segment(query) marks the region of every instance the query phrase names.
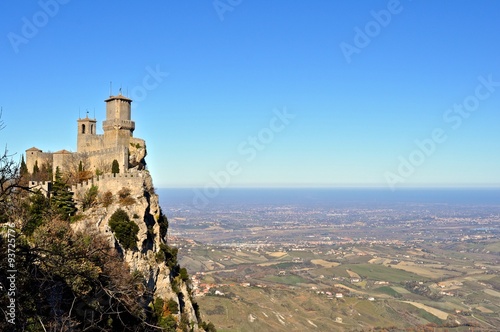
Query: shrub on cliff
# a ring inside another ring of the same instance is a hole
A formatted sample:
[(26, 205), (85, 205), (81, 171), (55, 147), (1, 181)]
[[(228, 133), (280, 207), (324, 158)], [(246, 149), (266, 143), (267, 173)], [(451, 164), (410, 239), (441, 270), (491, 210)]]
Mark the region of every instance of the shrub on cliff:
[(160, 211), (160, 215), (158, 221), (160, 231), (160, 235), (161, 239), (166, 240), (166, 237), (168, 230), (169, 223), (167, 217), (163, 214), (161, 210)]
[(123, 187), (119, 192), (118, 190), (119, 203), (123, 206), (127, 206), (132, 205), (135, 203), (135, 199), (129, 195), (131, 195), (131, 190), (128, 188)]
[(137, 249), (137, 242), (138, 240), (137, 235), (140, 228), (132, 221), (131, 221), (127, 213), (123, 209), (118, 209), (111, 217), (109, 221), (109, 225), (112, 231), (115, 235), (121, 245), (126, 249)]
[(94, 185), (93, 185), (88, 189), (86, 190), (83, 196), (82, 202), (82, 206), (83, 210), (85, 210), (93, 206), (94, 206), (97, 201), (98, 193), (98, 187)]
[(104, 207), (107, 207), (113, 203), (113, 195), (111, 191), (107, 191), (102, 195), (101, 200), (101, 202)]
[(177, 258), (178, 249), (173, 247), (171, 247), (166, 244), (160, 244), (160, 249), (157, 254), (157, 260), (158, 262), (162, 261), (162, 260), (166, 262), (167, 266), (171, 269), (172, 269), (178, 265)]

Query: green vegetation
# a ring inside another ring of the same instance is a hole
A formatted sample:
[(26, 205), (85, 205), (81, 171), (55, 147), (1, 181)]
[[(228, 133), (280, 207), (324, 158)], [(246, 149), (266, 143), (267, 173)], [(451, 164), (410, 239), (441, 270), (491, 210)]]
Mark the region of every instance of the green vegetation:
[(40, 171), (38, 164), (38, 160), (36, 160), (33, 167), (32, 174), (35, 177)]
[(200, 328), (204, 329), (207, 332), (217, 332), (217, 330), (212, 322), (208, 322), (208, 323), (203, 321), (203, 322), (200, 323)]
[(54, 211), (58, 213), (59, 217), (64, 220), (68, 220), (76, 212), (76, 208), (73, 199), (73, 193), (69, 190), (69, 186), (63, 181), (61, 172), (58, 167), (56, 168), (55, 179), (52, 188), (50, 202), (52, 207)]
[(294, 285), (302, 283), (307, 283), (307, 280), (299, 276), (293, 275), (288, 275), (284, 276), (269, 276), (264, 278), (264, 280), (274, 282), (279, 284)]
[(160, 237), (163, 239), (165, 239), (168, 230), (169, 224), (167, 217), (164, 215), (163, 214), (161, 210), (160, 211), (160, 215), (158, 221), (159, 226), (160, 230)]
[(168, 331), (175, 332), (177, 328), (177, 321), (173, 315), (178, 313), (178, 306), (176, 301), (170, 300), (167, 302), (160, 298), (156, 298), (154, 302), (153, 307), (154, 315), (157, 321), (158, 326), (164, 329), (164, 331)]
[(27, 220), (22, 230), (25, 235), (31, 236), (36, 229), (43, 224), (50, 206), (49, 200), (40, 192), (37, 192), (27, 198), (24, 202), (24, 209), (27, 213)]
[(126, 249), (137, 249), (137, 242), (138, 240), (137, 235), (140, 228), (132, 221), (131, 221), (127, 213), (123, 209), (119, 209), (110, 217), (109, 224), (112, 231), (115, 235), (121, 245)]
[(24, 159), (24, 155), (22, 155), (22, 157), (20, 167), (20, 175), (21, 177), (25, 177), (29, 172), (26, 164)]
[(421, 317), (427, 321), (434, 324), (440, 325), (444, 322), (442, 320), (423, 309), (418, 308), (410, 304), (400, 302), (399, 304), (403, 310), (407, 313), (415, 315), (419, 317)]
[(116, 174), (120, 172), (119, 165), (118, 161), (115, 158), (112, 162), (111, 172), (114, 174)]
[(334, 268), (333, 271), (346, 270), (350, 270), (358, 274), (361, 278), (366, 279), (380, 281), (386, 281), (398, 283), (406, 281), (414, 280), (418, 280), (423, 281), (429, 279), (406, 271), (397, 269), (382, 265), (370, 264), (346, 264)]
[(89, 208), (94, 206), (96, 204), (98, 195), (98, 187), (94, 185), (92, 185), (89, 189), (88, 188), (84, 194), (84, 196), (82, 202), (82, 209), (85, 210)]
[(186, 269), (187, 268), (181, 268), (179, 271), (179, 275), (182, 281), (183, 280), (184, 282), (188, 282), (190, 280), (189, 277), (188, 273)]
[(157, 260), (160, 261), (165, 261), (167, 265), (170, 269), (172, 269), (178, 265), (177, 257), (178, 249), (173, 247), (171, 247), (166, 244), (160, 244), (160, 249), (157, 254)]
[(392, 288), (388, 286), (384, 286), (374, 289), (374, 291), (389, 295), (395, 298), (401, 298), (402, 296), (402, 295)]
[(167, 302), (167, 307), (169, 311), (173, 314), (178, 314), (179, 311), (178, 304), (175, 300), (171, 299)]

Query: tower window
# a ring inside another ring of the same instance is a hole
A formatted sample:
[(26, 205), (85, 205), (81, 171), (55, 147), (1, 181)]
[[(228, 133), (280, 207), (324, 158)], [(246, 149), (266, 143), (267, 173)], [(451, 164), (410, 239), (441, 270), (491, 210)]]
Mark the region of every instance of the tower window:
[(82, 124), (82, 134), (85, 134), (85, 124)]
[(93, 134), (94, 134), (94, 126), (95, 125), (91, 124), (91, 128), (90, 133)]

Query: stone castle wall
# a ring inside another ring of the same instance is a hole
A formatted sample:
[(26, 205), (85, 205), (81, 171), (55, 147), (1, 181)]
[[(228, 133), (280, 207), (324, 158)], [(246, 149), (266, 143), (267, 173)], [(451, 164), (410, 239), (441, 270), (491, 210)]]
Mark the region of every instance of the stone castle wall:
[(77, 142), (77, 151), (80, 152), (90, 152), (98, 150), (103, 149), (105, 148), (104, 139), (104, 135), (94, 135), (89, 134), (85, 135), (78, 135)]
[(117, 160), (120, 168), (120, 172), (127, 171), (128, 167), (128, 149), (123, 146), (118, 146), (116, 147), (110, 148), (89, 152), (85, 153), (82, 157), (87, 159), (90, 164), (91, 170), (93, 174), (96, 174), (96, 170), (105, 173), (110, 173), (113, 160)]
[(97, 186), (101, 193), (108, 191), (115, 195), (123, 188), (139, 188), (143, 186), (148, 171), (133, 171), (135, 172), (111, 174), (105, 174), (100, 176), (96, 176), (89, 180), (71, 187), (71, 191), (75, 194), (75, 197), (83, 197), (86, 191), (90, 189), (93, 186)]
[(25, 160), (28, 171), (31, 173), (33, 172), (33, 168), (34, 166), (36, 161), (38, 161), (38, 167), (41, 168), (42, 164), (45, 163), (52, 163), (53, 158), (53, 154), (48, 152), (36, 151), (27, 151), (26, 154), (26, 160)]
[(53, 171), (55, 175), (55, 171), (58, 167), (61, 172), (64, 173), (69, 171), (70, 167), (73, 162), (74, 157), (72, 153), (65, 151), (67, 152), (57, 153), (52, 153), (53, 159), (52, 163), (53, 167)]
[(50, 190), (52, 189), (52, 182), (50, 181), (29, 181), (28, 186), (30, 190), (34, 192), (39, 190), (44, 196), (48, 197), (49, 195)]

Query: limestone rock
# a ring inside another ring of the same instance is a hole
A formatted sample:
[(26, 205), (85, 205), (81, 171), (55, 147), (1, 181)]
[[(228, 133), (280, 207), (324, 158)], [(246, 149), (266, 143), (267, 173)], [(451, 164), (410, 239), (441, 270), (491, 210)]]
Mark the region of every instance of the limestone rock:
[(144, 140), (136, 138), (131, 138), (130, 143), (128, 157), (129, 168), (134, 168), (138, 170), (144, 169), (145, 165), (145, 158), (147, 154), (146, 145)]
[[(113, 196), (113, 201), (105, 208), (101, 203), (83, 212), (85, 221), (72, 224), (74, 230), (83, 230), (89, 224), (96, 227), (101, 233), (108, 237), (111, 246), (116, 247), (130, 268), (130, 272), (140, 272), (144, 278), (145, 285), (154, 298), (159, 297), (167, 301), (172, 299), (179, 303), (183, 302), (182, 311), (178, 315), (178, 322), (182, 313), (186, 315), (195, 332), (200, 331), (193, 304), (187, 284), (178, 277), (176, 279), (177, 293), (172, 285), (173, 277), (170, 270), (163, 261), (158, 262), (156, 257), (160, 249), (160, 244), (165, 244), (165, 240), (161, 238), (159, 220), (161, 213), (158, 196), (154, 191), (153, 182), (148, 171), (137, 171), (128, 173), (115, 175), (109, 174), (72, 188), (76, 198), (83, 197), (92, 185), (97, 185), (100, 197), (109, 191)], [(111, 230), (108, 223), (110, 218), (119, 208), (127, 212), (129, 218), (137, 224), (139, 228), (137, 246), (137, 250), (125, 249), (119, 242)], [(119, 193), (125, 189), (129, 194), (129, 204), (124, 204), (119, 198)]]

